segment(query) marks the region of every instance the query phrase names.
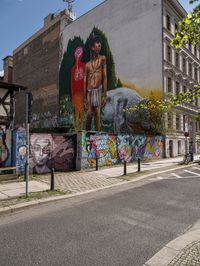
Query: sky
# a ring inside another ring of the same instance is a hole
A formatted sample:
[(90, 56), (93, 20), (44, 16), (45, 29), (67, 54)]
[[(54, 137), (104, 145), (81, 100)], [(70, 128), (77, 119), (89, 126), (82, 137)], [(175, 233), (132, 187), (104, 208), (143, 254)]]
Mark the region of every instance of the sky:
[[(1, 32), (0, 49), (0, 76), (3, 68), (3, 63), (2, 59), (9, 55), (12, 55), (13, 50), (16, 48), (36, 32), (43, 26), (43, 18), (50, 13), (58, 12), (62, 10), (67, 7), (67, 3), (62, 0), (0, 0), (0, 28)], [(78, 17), (84, 14), (88, 11), (95, 7), (103, 2), (103, 0), (75, 0), (73, 4), (73, 8), (76, 13)], [(179, 0), (183, 7), (188, 11), (192, 10), (192, 6), (188, 4), (189, 0)]]

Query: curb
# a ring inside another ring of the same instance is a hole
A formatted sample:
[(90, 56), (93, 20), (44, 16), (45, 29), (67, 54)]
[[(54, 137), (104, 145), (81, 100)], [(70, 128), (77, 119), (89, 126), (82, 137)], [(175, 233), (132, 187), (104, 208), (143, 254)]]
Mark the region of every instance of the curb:
[(193, 242), (198, 241), (200, 240), (200, 229), (192, 231), (190, 231), (175, 239), (170, 242), (142, 266), (165, 266), (169, 265), (176, 256), (186, 247)]
[[(190, 167), (192, 165), (196, 163), (193, 163), (193, 164), (181, 166), (177, 167), (177, 166), (172, 168), (159, 171), (157, 171), (157, 173), (155, 168), (155, 172), (144, 175), (141, 176), (129, 181), (123, 180), (124, 181), (119, 181), (119, 183), (91, 190), (87, 190), (83, 192), (79, 192), (71, 194), (59, 196), (56, 196), (48, 198), (30, 201), (28, 202), (19, 203), (15, 205), (7, 207), (1, 207), (0, 210), (0, 216), (4, 214), (17, 212), (23, 209), (28, 208), (34, 206), (55, 202), (66, 199), (91, 193), (99, 191), (106, 189), (123, 185), (136, 182), (152, 176), (155, 175), (173, 171), (176, 170)], [(121, 176), (117, 177), (114, 178), (120, 178)]]

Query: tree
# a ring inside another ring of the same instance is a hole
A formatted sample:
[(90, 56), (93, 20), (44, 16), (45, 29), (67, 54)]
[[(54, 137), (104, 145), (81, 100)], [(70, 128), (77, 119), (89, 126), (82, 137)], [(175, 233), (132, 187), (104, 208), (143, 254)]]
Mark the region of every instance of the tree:
[[(192, 12), (188, 13), (186, 17), (181, 21), (179, 23), (179, 28), (176, 32), (175, 38), (173, 39), (172, 44), (174, 46), (177, 48), (183, 47), (182, 46), (182, 45), (189, 42), (193, 44), (194, 45), (198, 45), (200, 41), (200, 4), (198, 4), (194, 9)], [(199, 0), (190, 0), (189, 3), (199, 2)]]

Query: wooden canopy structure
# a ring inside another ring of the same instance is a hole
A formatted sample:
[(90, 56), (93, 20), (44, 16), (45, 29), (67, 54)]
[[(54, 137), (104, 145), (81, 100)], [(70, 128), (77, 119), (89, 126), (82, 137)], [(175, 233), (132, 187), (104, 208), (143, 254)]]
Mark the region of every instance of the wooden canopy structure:
[(16, 84), (0, 81), (0, 125), (9, 128), (11, 124), (12, 125), (14, 121), (15, 111), (15, 98), (14, 100), (15, 95), (21, 91), (21, 90), (25, 90), (28, 88), (27, 87)]

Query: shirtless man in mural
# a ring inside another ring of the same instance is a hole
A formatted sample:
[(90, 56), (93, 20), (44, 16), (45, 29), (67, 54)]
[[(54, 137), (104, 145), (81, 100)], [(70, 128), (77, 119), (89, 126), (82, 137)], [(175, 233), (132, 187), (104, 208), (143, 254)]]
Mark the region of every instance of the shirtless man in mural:
[(84, 84), (84, 88), (85, 110), (87, 111), (86, 124), (86, 129), (87, 131), (91, 130), (92, 118), (94, 114), (95, 130), (100, 132), (100, 119), (101, 107), (105, 106), (106, 101), (107, 91), (107, 72), (106, 57), (100, 54), (102, 47), (102, 41), (99, 36), (95, 36), (92, 40), (90, 45), (90, 49), (92, 54), (91, 60), (87, 63), (85, 67)]

